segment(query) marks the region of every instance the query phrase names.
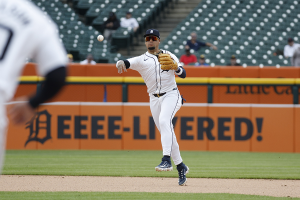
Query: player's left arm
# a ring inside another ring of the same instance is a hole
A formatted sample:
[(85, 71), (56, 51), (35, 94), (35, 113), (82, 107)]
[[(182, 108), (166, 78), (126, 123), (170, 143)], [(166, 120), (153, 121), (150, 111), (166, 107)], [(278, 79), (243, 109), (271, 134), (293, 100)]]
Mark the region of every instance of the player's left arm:
[(178, 59), (174, 54), (170, 53), (169, 53), (174, 61), (176, 62), (178, 67), (176, 71), (175, 69), (175, 74), (179, 76), (181, 78), (185, 78), (186, 76), (186, 72), (182, 65), (180, 63)]
[(67, 67), (63, 66), (55, 69), (48, 73), (45, 77), (45, 81), (40, 90), (35, 94), (29, 98), (24, 96), (17, 99), (16, 101), (20, 101), (21, 102), (14, 105), (9, 109), (9, 113), (12, 121), (16, 124), (23, 124), (29, 120), (34, 116), (35, 112), (35, 108), (36, 108), (42, 103), (50, 99), (56, 95), (61, 89), (65, 84), (66, 72), (66, 68)]
[(33, 109), (37, 107), (42, 103), (50, 99), (56, 95), (61, 89), (65, 84), (66, 74), (67, 76), (66, 67), (64, 66), (62, 66), (55, 69), (48, 73), (45, 77), (45, 81), (40, 90), (33, 96), (29, 99), (29, 103)]
[(34, 108), (35, 108), (40, 104), (48, 100), (56, 95), (60, 89), (64, 86), (67, 73), (66, 64), (67, 66), (67, 59), (66, 52), (62, 44), (59, 40), (59, 38), (55, 31), (54, 27), (49, 26), (48, 31), (53, 34), (46, 34), (44, 35), (47, 39), (42, 40), (39, 45), (36, 49), (35, 56), (37, 63), (37, 69), (39, 74), (45, 77), (45, 80), (42, 87), (40, 91), (38, 91), (36, 95), (29, 100), (29, 104)]
[(45, 77), (45, 81), (43, 83), (41, 89), (37, 93), (30, 97), (22, 97), (17, 100), (22, 102), (18, 103), (11, 107), (10, 111), (9, 111), (12, 121), (17, 124), (22, 124), (28, 121), (35, 114), (35, 109), (42, 103), (50, 99), (56, 95), (61, 89), (65, 85), (67, 57), (64, 48), (60, 42), (54, 28), (48, 28), (52, 26), (47, 26), (42, 30), (46, 32), (40, 32), (40, 36), (45, 36), (43, 37), (37, 38), (37, 45), (35, 48), (34, 57), (37, 62), (38, 66), (37, 70), (39, 74)]

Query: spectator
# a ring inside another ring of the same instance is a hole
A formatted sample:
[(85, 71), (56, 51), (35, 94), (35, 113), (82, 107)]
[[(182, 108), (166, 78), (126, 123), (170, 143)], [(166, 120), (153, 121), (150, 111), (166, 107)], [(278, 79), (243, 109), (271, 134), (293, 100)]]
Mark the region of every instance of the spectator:
[(114, 12), (110, 12), (109, 17), (104, 23), (104, 38), (105, 38), (109, 41), (111, 41), (111, 37), (114, 32), (120, 27), (120, 23), (116, 16)]
[(131, 27), (135, 33), (139, 27), (139, 25), (136, 19), (134, 18), (132, 18), (132, 14), (129, 12), (126, 13), (126, 18), (122, 20), (121, 21), (121, 27), (126, 28), (127, 28)]
[(295, 51), (293, 57), (292, 56), (294, 66), (296, 67), (300, 67), (300, 47), (298, 47)]
[(209, 66), (209, 64), (205, 62), (205, 57), (202, 53), (202, 55), (200, 55), (199, 62), (197, 62), (196, 61), (195, 66)]
[(192, 32), (191, 35), (191, 40), (188, 40), (186, 44), (186, 46), (190, 47), (189, 48), (194, 50), (197, 51), (202, 47), (208, 46), (215, 50), (217, 50), (217, 47), (214, 45), (210, 43), (198, 41), (197, 38), (197, 36), (196, 32)]
[(67, 54), (68, 59), (68, 63), (73, 63), (73, 55), (71, 54)]
[(236, 57), (237, 56), (233, 55), (230, 57), (230, 63), (227, 64), (227, 66), (242, 66), (240, 64), (236, 62)]
[(294, 67), (293, 59), (292, 58), (296, 49), (299, 47), (300, 47), (300, 44), (296, 43), (297, 44), (294, 44), (294, 40), (291, 38), (288, 39), (288, 43), (289, 44), (285, 45), (284, 50), (284, 56), (287, 58), (291, 58), (291, 63)]
[(93, 59), (93, 55), (92, 54), (88, 54), (86, 59), (80, 62), (80, 64), (90, 64), (95, 65), (96, 63)]
[(187, 65), (191, 63), (196, 63), (197, 61), (197, 57), (193, 54), (190, 53), (190, 51), (189, 47), (186, 47), (185, 54), (183, 54), (180, 58), (180, 62), (184, 63), (184, 65)]

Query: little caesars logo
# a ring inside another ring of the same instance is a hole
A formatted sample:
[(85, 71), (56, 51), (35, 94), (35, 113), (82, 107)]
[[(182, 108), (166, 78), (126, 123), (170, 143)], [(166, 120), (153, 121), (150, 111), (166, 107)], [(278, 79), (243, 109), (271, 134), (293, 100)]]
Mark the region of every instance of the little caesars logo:
[(25, 148), (29, 142), (34, 141), (41, 142), (39, 143), (43, 144), (49, 139), (51, 139), (51, 116), (46, 109), (45, 111), (38, 112), (35, 116), (31, 121), (27, 123), (29, 125), (25, 128), (28, 129), (29, 129), (30, 134), (25, 144)]

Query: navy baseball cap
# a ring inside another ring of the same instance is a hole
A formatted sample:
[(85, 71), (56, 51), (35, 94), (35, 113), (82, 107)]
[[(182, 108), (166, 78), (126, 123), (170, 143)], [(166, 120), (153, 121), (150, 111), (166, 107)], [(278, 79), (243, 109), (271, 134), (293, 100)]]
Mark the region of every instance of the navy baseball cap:
[(144, 37), (144, 38), (149, 35), (153, 35), (159, 38), (160, 40), (160, 35), (158, 30), (154, 29), (148, 29), (145, 34)]

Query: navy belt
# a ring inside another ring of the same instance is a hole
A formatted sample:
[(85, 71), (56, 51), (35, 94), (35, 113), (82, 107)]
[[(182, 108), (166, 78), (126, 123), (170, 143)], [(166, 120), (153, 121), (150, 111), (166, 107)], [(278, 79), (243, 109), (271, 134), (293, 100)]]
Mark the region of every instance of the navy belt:
[[(152, 94), (156, 97), (160, 97), (166, 94), (166, 92), (158, 94)], [(173, 88), (173, 90), (177, 90), (177, 88)]]
[(165, 93), (156, 94), (152, 94), (156, 97), (160, 97), (166, 94), (166, 91)]

